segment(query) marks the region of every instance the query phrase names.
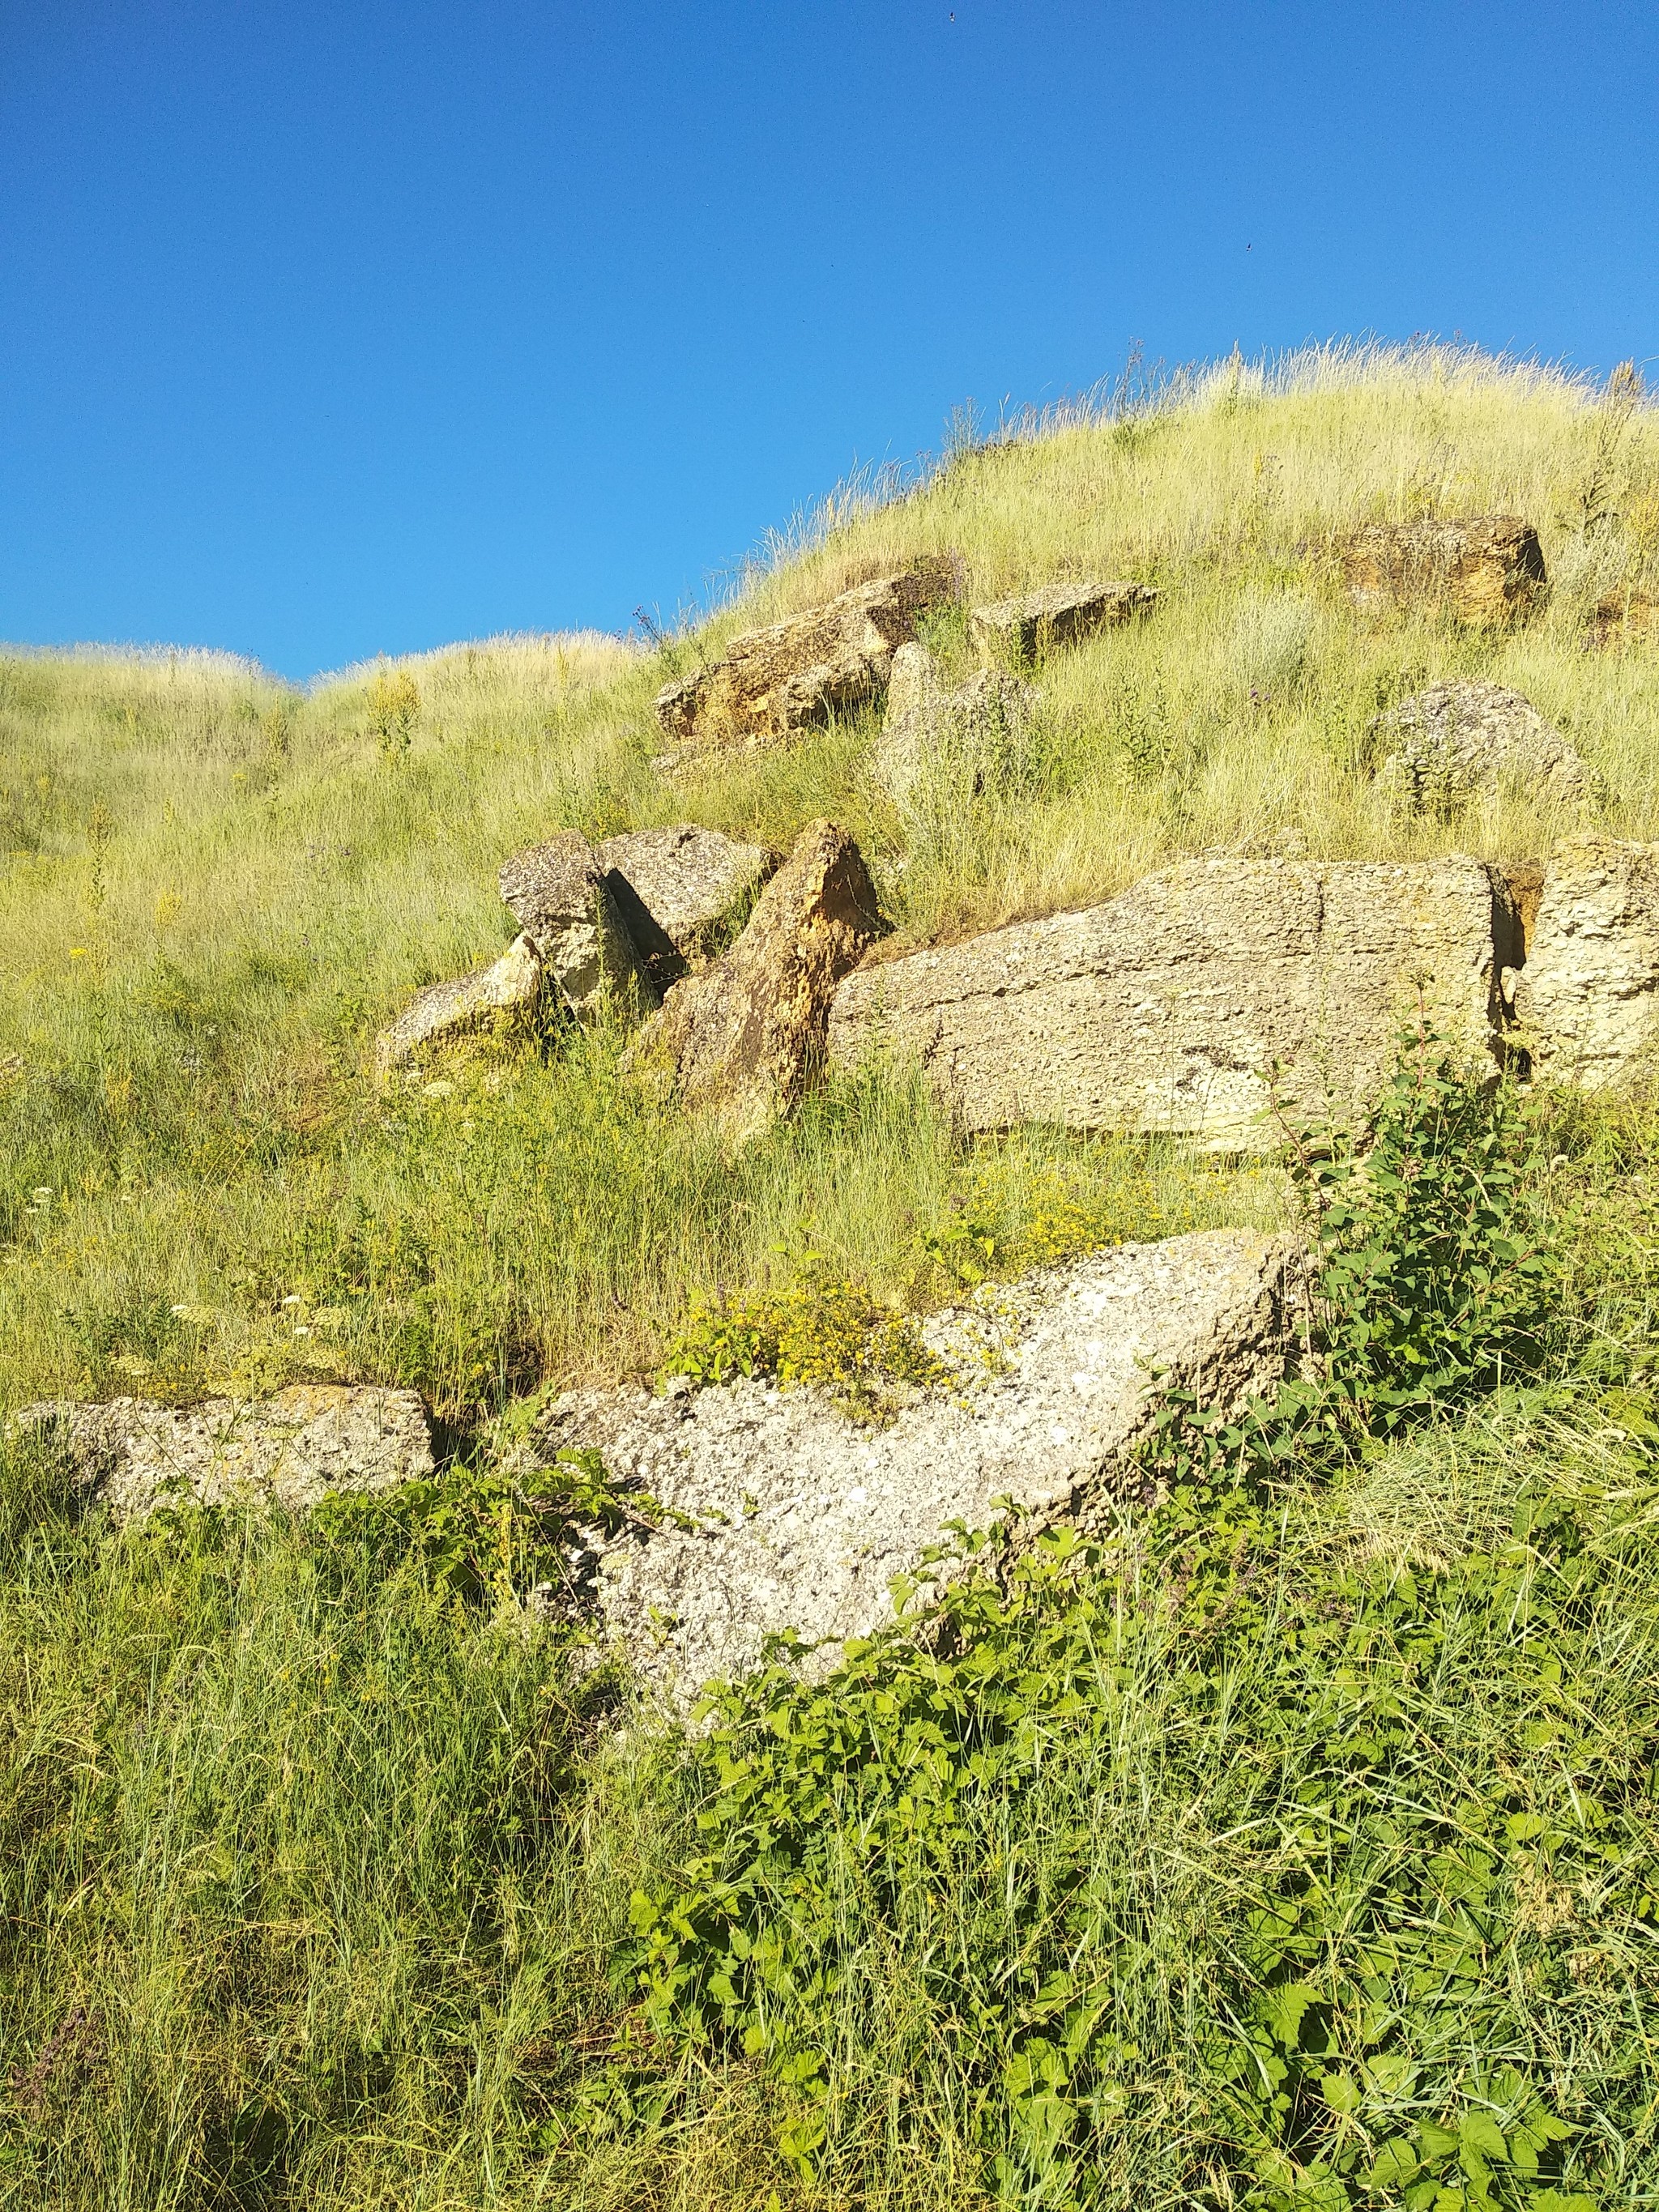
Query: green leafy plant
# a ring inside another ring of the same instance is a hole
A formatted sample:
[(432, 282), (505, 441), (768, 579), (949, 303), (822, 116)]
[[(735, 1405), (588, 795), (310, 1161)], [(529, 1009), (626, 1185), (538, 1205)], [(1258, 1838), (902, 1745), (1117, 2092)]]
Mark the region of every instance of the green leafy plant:
[[(1424, 1737), (1424, 1669), (1477, 1648), (1520, 1676), (1562, 1668), (1598, 1601), (1583, 1517), (1547, 1492), (1522, 1499), (1509, 1543), (1434, 1577), (1386, 1561), (1305, 1555), (1286, 1571), (1277, 1495), (1297, 1469), (1354, 1467), (1356, 1443), (1390, 1437), (1490, 1384), (1527, 1342), (1549, 1262), (1522, 1235), (1513, 1103), (1458, 1073), (1424, 1023), (1361, 1139), (1298, 1138), (1295, 1161), (1318, 1237), (1321, 1368), (1230, 1424), (1174, 1399), (1146, 1442), (1144, 1466), (1170, 1492), (1165, 1510), (1108, 1553), (1062, 1531), (1016, 1556), (1007, 1532), (970, 1535), (896, 1597), (924, 1601), (895, 1630), (848, 1650), (828, 1682), (803, 1683), (790, 1646), (759, 1680), (714, 1695), (711, 1734), (690, 1760), (701, 1847), (665, 1887), (636, 1892), (620, 1966), (637, 1990), (646, 2027), (671, 2048), (742, 2053), (765, 2063), (793, 2101), (779, 2146), (804, 2176), (827, 2170), (849, 2039), (882, 2033), (870, 1954), (900, 1960), (976, 2115), (987, 2189), (1009, 2203), (1085, 2205), (1107, 2185), (1158, 2038), (1127, 2027), (1144, 2010), (1146, 1917), (1100, 1842), (1101, 1802), (1115, 1799), (1126, 1729), (1162, 1732), (1155, 1789), (1232, 1833), (1259, 1838), (1194, 1903), (1217, 1932), (1213, 1974), (1183, 1999), (1195, 2106), (1183, 2122), (1195, 2172), (1218, 2166), (1253, 2205), (1582, 2212), (1593, 2200), (1563, 2183), (1578, 2131), (1525, 2065), (1496, 2059), (1510, 2032), (1480, 1961), (1493, 1946), (1526, 1953), (1525, 1904), (1544, 1853), (1551, 1884), (1597, 1859), (1630, 1767), (1620, 1755), (1601, 1771), (1590, 1821), (1516, 1785), (1473, 1789)], [(1206, 1760), (1224, 1711), (1230, 1739), (1253, 1749), (1221, 1775)], [(1500, 1723), (1483, 1754), (1503, 1774), (1520, 1741)]]

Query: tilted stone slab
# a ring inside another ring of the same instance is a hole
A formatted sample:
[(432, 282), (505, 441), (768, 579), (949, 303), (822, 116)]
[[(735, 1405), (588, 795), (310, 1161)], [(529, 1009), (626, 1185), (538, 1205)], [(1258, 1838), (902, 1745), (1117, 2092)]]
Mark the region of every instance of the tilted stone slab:
[(1142, 618), (1152, 611), (1159, 595), (1156, 588), (1129, 581), (1054, 583), (1034, 592), (973, 609), (969, 618), (969, 638), (981, 653), (991, 658), (1029, 659), (1041, 657), (1058, 647), (1079, 643), (1099, 630)]
[(1368, 611), (1445, 608), (1465, 623), (1482, 627), (1500, 627), (1531, 613), (1547, 594), (1547, 572), (1535, 529), (1519, 517), (1501, 514), (1453, 520), (1419, 519), (1405, 524), (1370, 526), (1353, 533), (1338, 548), (1344, 581), (1352, 602)]
[(960, 568), (952, 556), (933, 556), (901, 573), (865, 583), (817, 607), (772, 626), (738, 636), (712, 666), (665, 687), (654, 702), (659, 722), (672, 741), (685, 747), (750, 746), (776, 742), (878, 697), (886, 685), (895, 648), (914, 637), (917, 617), (960, 592)]
[(608, 890), (605, 869), (579, 831), (568, 830), (508, 860), (499, 870), (500, 894), (539, 957), (546, 979), (570, 1010), (581, 1018), (606, 1005), (619, 1009), (651, 1010), (659, 1001)]
[(1659, 1039), (1659, 845), (1588, 836), (1562, 843), (1548, 859), (1515, 1000), (1521, 1031), (1538, 1072), (1594, 1090), (1614, 1085), (1653, 1066)]
[(998, 1517), (997, 1498), (1011, 1495), (1045, 1521), (1098, 1522), (1143, 1480), (1128, 1462), (1164, 1388), (1191, 1389), (1203, 1404), (1236, 1412), (1247, 1396), (1271, 1390), (1297, 1358), (1304, 1322), (1299, 1249), (1292, 1239), (1238, 1231), (1206, 1232), (1097, 1253), (1042, 1272), (926, 1324), (927, 1340), (958, 1372), (951, 1387), (924, 1391), (884, 1430), (854, 1425), (821, 1392), (751, 1382), (655, 1396), (640, 1389), (573, 1392), (559, 1401), (533, 1442), (542, 1460), (581, 1447), (598, 1449), (613, 1480), (637, 1485), (695, 1526), (594, 1541), (599, 1604), (616, 1636), (668, 1702), (684, 1706), (711, 1677), (739, 1677), (759, 1663), (766, 1638), (788, 1631), (817, 1645), (823, 1668), (846, 1638), (867, 1636), (893, 1618), (890, 1580), (915, 1570), (951, 1521), (981, 1528)]
[(465, 978), (436, 983), (422, 989), (405, 1012), (375, 1039), (375, 1063), (380, 1075), (417, 1055), (424, 1048), (501, 1024), (508, 1028), (533, 1020), (542, 1000), (542, 963), (528, 938), (521, 934), (498, 962)]
[(1479, 860), (1463, 857), (1414, 864), (1313, 864), (1287, 860), (1196, 860), (1147, 878), (1100, 908), (1024, 924), (858, 971), (836, 993), (827, 1034), (831, 1062), (851, 1066), (870, 1054), (891, 1050), (919, 1062), (939, 1102), (970, 1133), (1042, 1121), (1081, 1129), (1173, 1132), (1224, 1147), (1270, 1145), (1268, 1067), (1280, 1062), (1279, 1097), (1291, 1113), (1354, 1112), (1377, 1090), (1395, 1060), (1400, 1031), (1414, 1011), (1419, 977), (1437, 1025), (1466, 1053), (1492, 1066), (1496, 966), (1519, 963), (1518, 932), (1505, 890)]
[(718, 1109), (735, 1136), (750, 1135), (795, 1106), (822, 1068), (826, 1022), (834, 990), (875, 939), (881, 928), (873, 888), (855, 842), (833, 823), (820, 820), (804, 829), (787, 860), (769, 883), (732, 950), (702, 972), (676, 985), (640, 1042), (640, 1061), (671, 1066), (681, 1100), (690, 1107)]
[(653, 983), (660, 993), (688, 973), (701, 970), (719, 951), (734, 910), (769, 879), (781, 864), (781, 855), (767, 848), (738, 841), (695, 825), (681, 825), (629, 832), (609, 839), (596, 848), (596, 860), (605, 874), (606, 888)]
[(261, 1402), (219, 1398), (179, 1409), (128, 1396), (103, 1403), (45, 1401), (15, 1416), (14, 1429), (49, 1437), (69, 1455), (82, 1488), (102, 1499), (122, 1519), (137, 1518), (159, 1504), (184, 1500), (212, 1505), (243, 1501), (275, 1503), (294, 1511), (308, 1508), (332, 1492), (376, 1492), (431, 1474), (434, 1464), (428, 1416), (417, 1392), (396, 1388), (295, 1385)]

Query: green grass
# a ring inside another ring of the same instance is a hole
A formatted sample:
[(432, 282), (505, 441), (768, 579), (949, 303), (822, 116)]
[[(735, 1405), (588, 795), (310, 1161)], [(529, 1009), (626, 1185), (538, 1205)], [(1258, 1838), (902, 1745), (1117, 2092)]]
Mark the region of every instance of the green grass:
[[(373, 1528), (185, 1515), (121, 1534), (15, 1445), (0, 1462), (0, 2203), (125, 2212), (514, 2206), (932, 2212), (1009, 2203), (1264, 2207), (1299, 2162), (1309, 2206), (1403, 2202), (1366, 2179), (1392, 2133), (1449, 2192), (1486, 2155), (1496, 2193), (1589, 2189), (1601, 2212), (1654, 2202), (1655, 1269), (1659, 1118), (1641, 1096), (1532, 1106), (1519, 1169), (1558, 1248), (1557, 1305), (1543, 1376), (1212, 1515), (1130, 1525), (1067, 1596), (964, 1615), (944, 1768), (991, 1712), (972, 1672), (1013, 1698), (1012, 1733), (946, 1823), (869, 1758), (872, 1698), (925, 1727), (947, 1652), (884, 1650), (823, 1696), (734, 1705), (726, 1752), (850, 1742), (829, 1816), (781, 1787), (775, 1818), (814, 1843), (817, 1962), (842, 1970), (807, 2037), (785, 2006), (757, 2040), (645, 2001), (630, 1894), (672, 1903), (748, 1802), (710, 1763), (617, 1728), (627, 1693), (481, 1574), (464, 1583)], [(481, 1468), (501, 1416), (533, 1389), (652, 1368), (710, 1301), (786, 1302), (828, 1282), (885, 1313), (1094, 1243), (1286, 1215), (1285, 1181), (1151, 1144), (1033, 1132), (965, 1147), (899, 1078), (834, 1085), (789, 1126), (738, 1154), (623, 1073), (618, 1036), (465, 1051), (428, 1084), (375, 1091), (369, 1042), (418, 985), (492, 957), (511, 933), (493, 888), (499, 860), (548, 833), (693, 820), (781, 846), (821, 813), (859, 836), (896, 929), (891, 950), (1099, 898), (1182, 852), (1292, 840), (1316, 855), (1542, 852), (1564, 824), (1520, 799), (1449, 823), (1402, 823), (1371, 792), (1365, 726), (1380, 705), (1439, 675), (1486, 674), (1524, 690), (1600, 772), (1611, 832), (1659, 835), (1659, 657), (1584, 649), (1589, 608), (1659, 564), (1659, 429), (1570, 379), (1449, 353), (1332, 353), (1197, 379), (1160, 409), (964, 450), (900, 501), (844, 496), (785, 538), (700, 629), (650, 653), (595, 637), (492, 641), (398, 665), (299, 690), (211, 656), (0, 655), (0, 1413), (48, 1392), (176, 1397), (326, 1375), (415, 1384)], [(1049, 663), (1036, 740), (1019, 770), (914, 844), (870, 777), (868, 716), (779, 751), (662, 775), (652, 692), (726, 637), (916, 552), (957, 548), (981, 598), (1068, 574), (1138, 575), (1164, 592), (1152, 621)], [(1497, 506), (1538, 523), (1557, 589), (1539, 621), (1504, 638), (1353, 616), (1332, 587), (1324, 547), (1352, 520)], [(1056, 2070), (1053, 1976), (1084, 1970), (1115, 2022)], [(1507, 2156), (1534, 2106), (1561, 2120), (1536, 2182)], [(1297, 1981), (1316, 1992), (1295, 2023), (1270, 1991)]]

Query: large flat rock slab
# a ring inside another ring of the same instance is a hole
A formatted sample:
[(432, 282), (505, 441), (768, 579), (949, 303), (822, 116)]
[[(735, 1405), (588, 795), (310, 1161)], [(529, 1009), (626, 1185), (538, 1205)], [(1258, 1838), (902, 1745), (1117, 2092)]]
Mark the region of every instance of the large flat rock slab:
[(710, 1678), (738, 1676), (759, 1664), (768, 1637), (789, 1631), (822, 1649), (825, 1665), (845, 1639), (867, 1635), (893, 1618), (890, 1580), (914, 1570), (952, 1521), (987, 1527), (1008, 1493), (1049, 1519), (1087, 1520), (1129, 1480), (1128, 1456), (1167, 1384), (1229, 1409), (1274, 1386), (1295, 1358), (1302, 1325), (1300, 1249), (1293, 1238), (1240, 1231), (1206, 1232), (1104, 1251), (1041, 1272), (927, 1326), (928, 1342), (957, 1372), (954, 1387), (925, 1391), (885, 1429), (856, 1426), (822, 1392), (751, 1382), (654, 1395), (640, 1388), (574, 1392), (560, 1400), (535, 1440), (540, 1455), (597, 1448), (613, 1479), (638, 1485), (696, 1526), (628, 1537), (605, 1553), (598, 1578), (604, 1615), (641, 1670), (670, 1703), (685, 1705)]
[(1146, 878), (1103, 907), (1008, 927), (957, 945), (862, 969), (841, 985), (831, 1009), (827, 1041), (831, 1062), (851, 1067), (870, 1054), (890, 1050), (919, 1061), (939, 1102), (970, 1133), (1042, 1121), (1076, 1128), (1176, 1133), (1222, 1147), (1267, 1146), (1279, 1134), (1266, 1117), (1274, 1062), (1280, 1100), (1291, 1113), (1353, 1112), (1384, 1081), (1421, 986), (1437, 1026), (1474, 1058), (1492, 1064), (1497, 969), (1520, 958), (1505, 889), (1481, 861), (1460, 856), (1417, 864), (1316, 864), (1285, 860), (1198, 860)]

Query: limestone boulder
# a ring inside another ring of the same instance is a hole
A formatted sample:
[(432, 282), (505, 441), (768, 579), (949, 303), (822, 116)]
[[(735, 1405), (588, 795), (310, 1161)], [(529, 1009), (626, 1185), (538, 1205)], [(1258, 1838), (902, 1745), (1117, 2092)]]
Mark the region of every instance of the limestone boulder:
[(1376, 718), (1370, 727), (1375, 745), (1384, 753), (1377, 779), (1401, 811), (1445, 816), (1474, 798), (1494, 798), (1506, 791), (1577, 805), (1591, 797), (1592, 778), (1576, 750), (1520, 692), (1491, 682), (1464, 681), (1437, 684)]
[(686, 748), (749, 747), (777, 742), (878, 697), (888, 682), (894, 650), (914, 637), (920, 615), (957, 596), (962, 572), (953, 556), (921, 560), (907, 570), (860, 585), (823, 605), (774, 625), (738, 636), (712, 666), (665, 686), (654, 702), (659, 722), (672, 742)]
[(539, 959), (548, 988), (579, 1018), (608, 1006), (623, 1011), (653, 1009), (658, 1000), (608, 887), (605, 868), (579, 831), (568, 830), (507, 860), (499, 872), (500, 893)]
[(1355, 1115), (1382, 1084), (1421, 987), (1437, 1027), (1474, 1060), (1492, 1065), (1500, 968), (1520, 965), (1519, 931), (1507, 886), (1477, 860), (1461, 857), (1411, 864), (1346, 864), (1224, 858), (1192, 860), (1146, 878), (1103, 907), (1000, 929), (957, 945), (864, 968), (840, 987), (830, 1014), (830, 1060), (847, 1066), (887, 1051), (920, 1064), (939, 1103), (969, 1133), (1046, 1121), (1080, 1129), (1176, 1132), (1221, 1150), (1271, 1145), (1269, 1069), (1279, 1064), (1278, 1095), (1291, 1113)]
[(613, 908), (624, 925), (652, 983), (660, 994), (689, 973), (700, 971), (724, 945), (733, 915), (766, 883), (781, 863), (778, 854), (692, 824), (621, 834), (601, 843), (595, 852)]
[(952, 1521), (982, 1528), (1000, 1516), (995, 1500), (1011, 1494), (1042, 1522), (1098, 1523), (1125, 1498), (1145, 1495), (1129, 1459), (1164, 1387), (1192, 1390), (1202, 1404), (1236, 1411), (1248, 1396), (1270, 1390), (1296, 1362), (1305, 1328), (1301, 1255), (1293, 1240), (1240, 1231), (1206, 1232), (1097, 1253), (982, 1295), (973, 1307), (933, 1319), (924, 1331), (951, 1381), (920, 1393), (886, 1429), (854, 1425), (823, 1392), (750, 1382), (654, 1395), (637, 1388), (574, 1392), (556, 1404), (534, 1442), (544, 1462), (583, 1447), (599, 1449), (613, 1481), (639, 1486), (692, 1524), (593, 1540), (599, 1603), (615, 1635), (667, 1703), (684, 1708), (709, 1679), (740, 1677), (759, 1663), (766, 1638), (788, 1631), (817, 1646), (817, 1668), (827, 1668), (846, 1638), (866, 1636), (893, 1619), (890, 1579), (914, 1571)]
[(434, 1467), (428, 1417), (418, 1393), (401, 1389), (319, 1385), (295, 1385), (262, 1402), (217, 1398), (179, 1409), (128, 1396), (104, 1403), (46, 1401), (26, 1407), (14, 1418), (13, 1429), (48, 1440), (68, 1456), (80, 1486), (125, 1520), (142, 1516), (158, 1504), (191, 1500), (208, 1506), (241, 1501), (273, 1503), (294, 1511), (308, 1508), (333, 1492), (376, 1492), (431, 1474)]
[(374, 1050), (376, 1070), (382, 1076), (420, 1054), (423, 1048), (486, 1029), (532, 1026), (542, 1003), (542, 965), (529, 937), (520, 934), (499, 961), (465, 978), (436, 983), (422, 989), (404, 1014), (377, 1037)]
[(898, 810), (913, 836), (933, 828), (937, 814), (958, 818), (963, 807), (987, 787), (1017, 780), (1026, 757), (1038, 692), (1000, 667), (980, 671), (955, 690), (946, 688), (927, 647), (915, 641), (896, 653), (882, 732), (872, 760), (876, 780)]
[(1368, 612), (1443, 608), (1469, 626), (1501, 627), (1527, 616), (1540, 605), (1547, 593), (1547, 573), (1536, 529), (1517, 516), (1499, 514), (1454, 520), (1420, 519), (1404, 524), (1371, 526), (1352, 533), (1338, 548), (1343, 579), (1350, 599)]
[(974, 609), (969, 617), (969, 637), (983, 656), (994, 661), (1030, 661), (1061, 647), (1079, 643), (1101, 629), (1142, 618), (1152, 611), (1159, 595), (1154, 587), (1127, 581), (1054, 583), (1036, 591)]
[(672, 1067), (679, 1095), (688, 1106), (718, 1109), (738, 1135), (750, 1134), (798, 1103), (823, 1065), (826, 1021), (836, 987), (857, 963), (880, 932), (875, 895), (858, 847), (846, 833), (825, 820), (805, 828), (784, 866), (773, 876), (731, 950), (704, 971), (674, 986), (641, 1044), (641, 1056)]
[(1651, 1068), (1659, 1036), (1659, 846), (1587, 836), (1559, 845), (1547, 863), (1516, 995), (1516, 1012), (1536, 1071), (1592, 1090), (1612, 1087)]

